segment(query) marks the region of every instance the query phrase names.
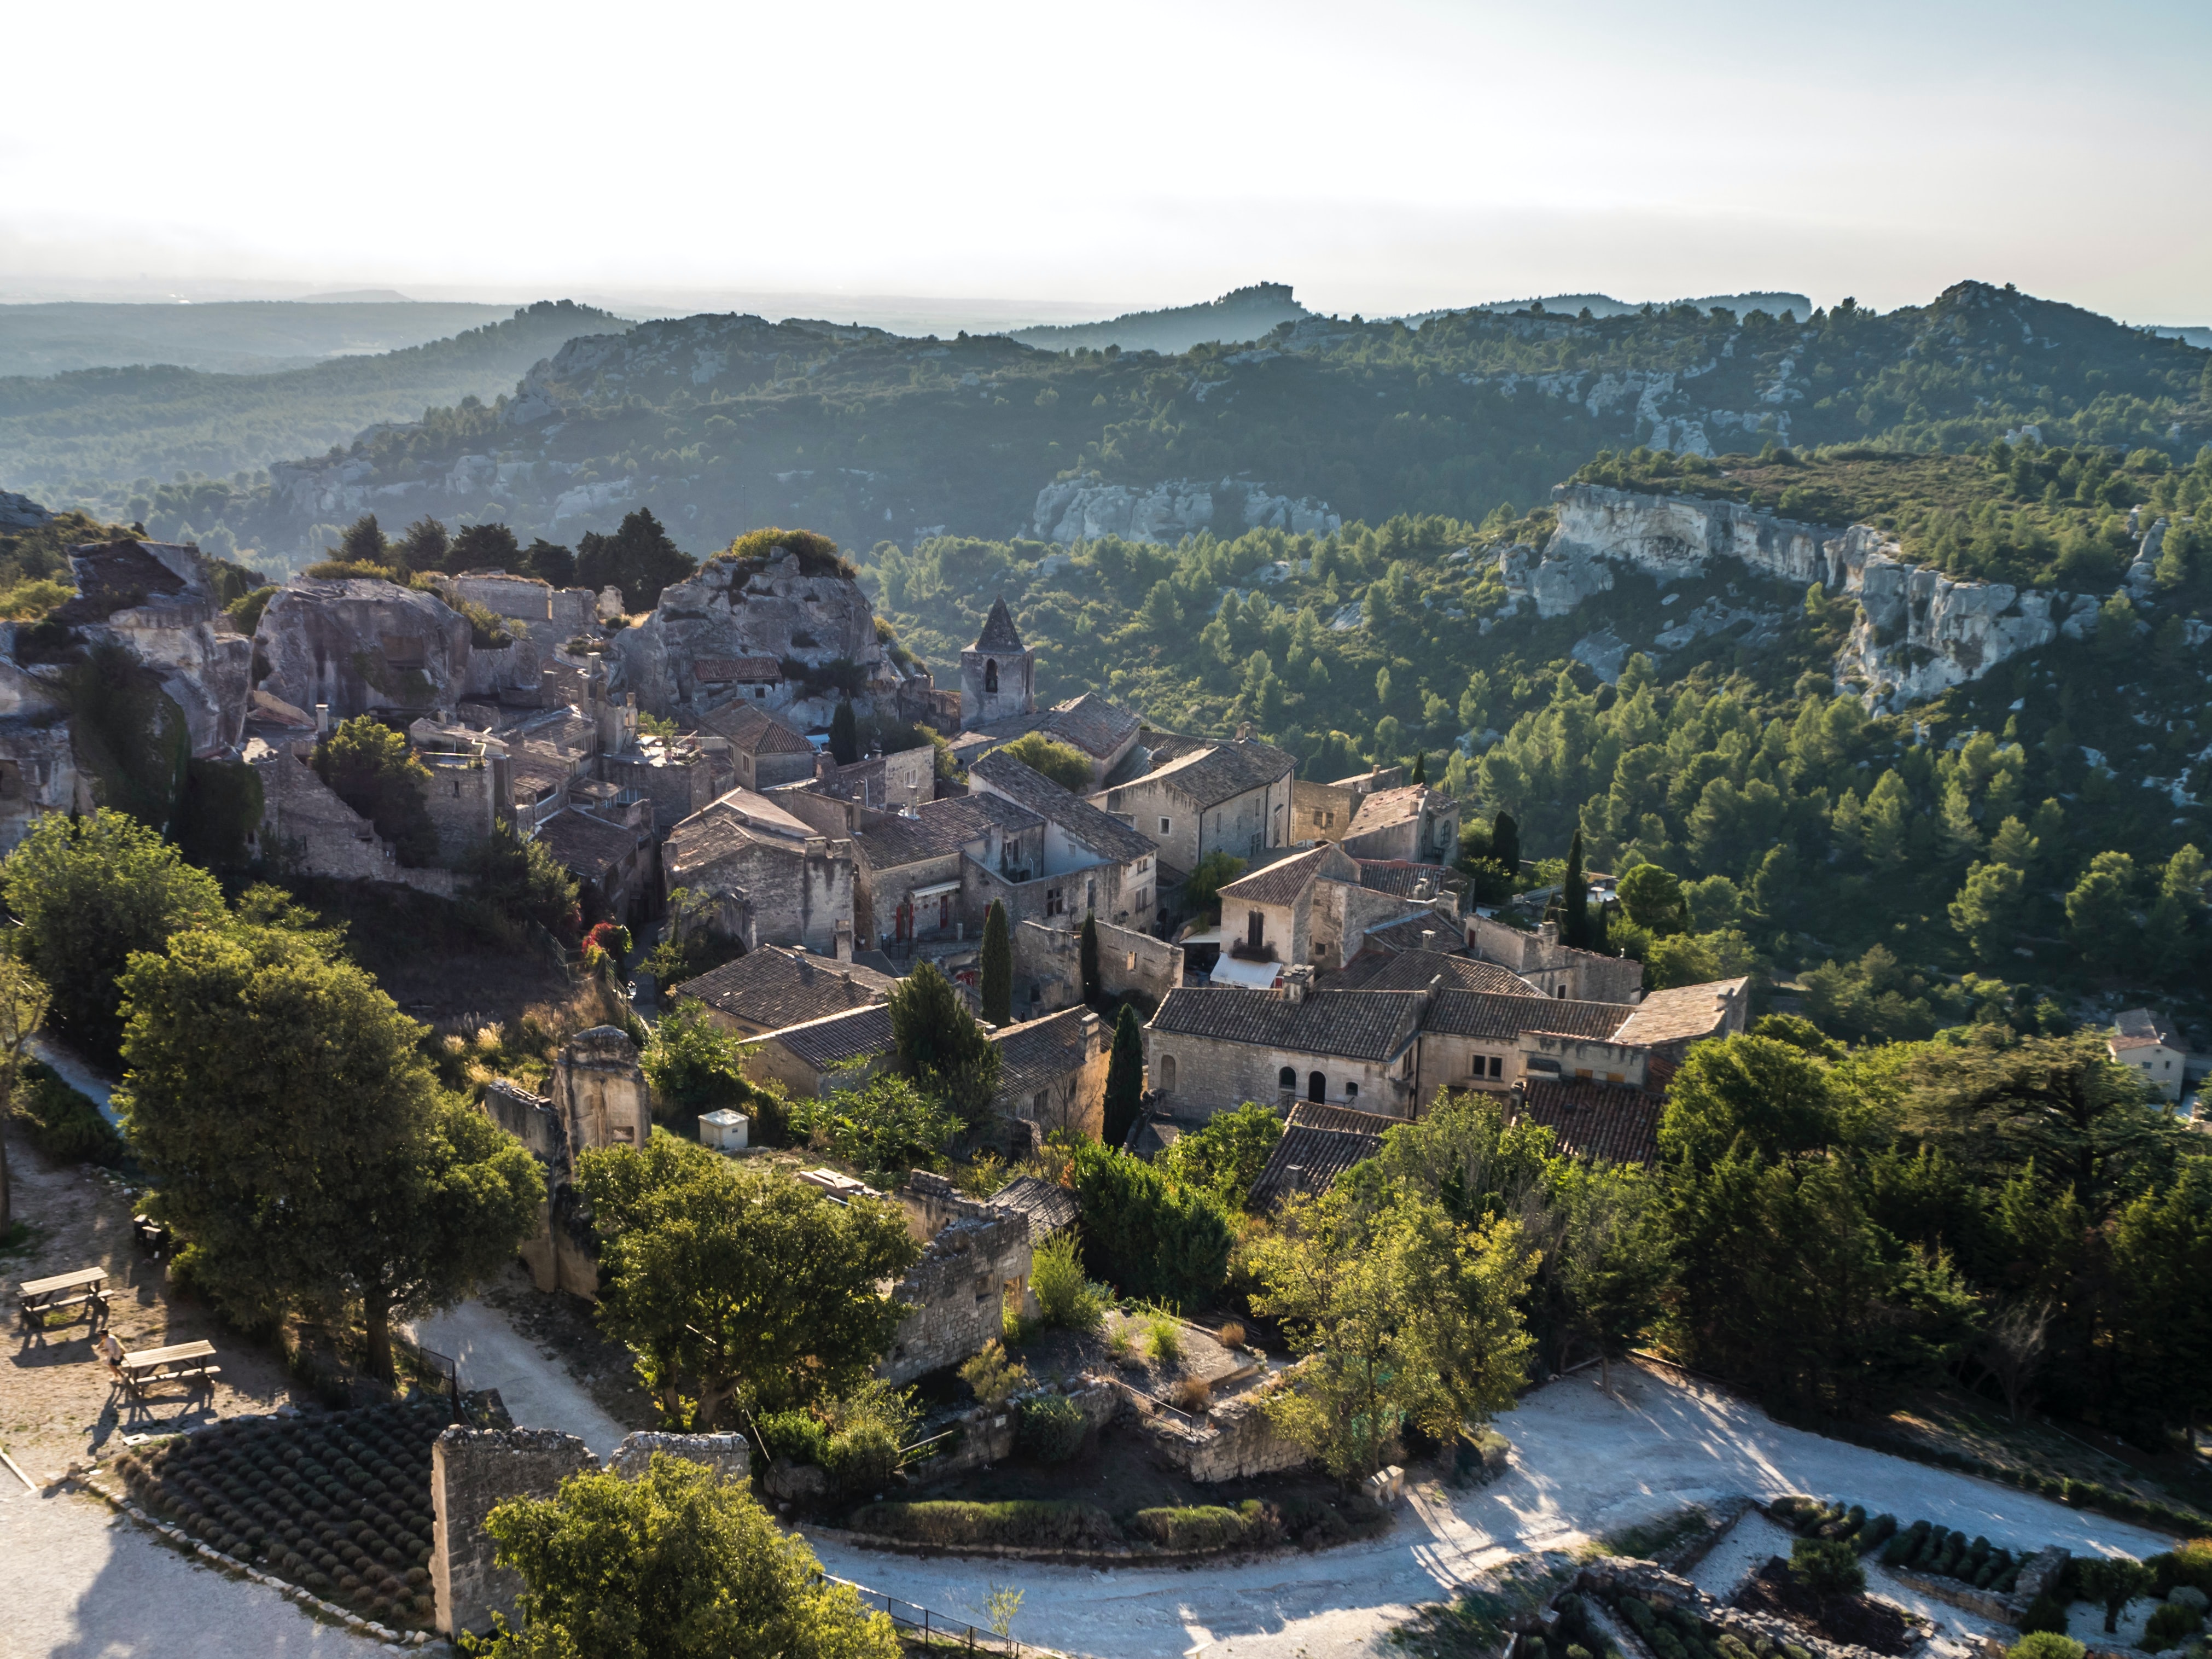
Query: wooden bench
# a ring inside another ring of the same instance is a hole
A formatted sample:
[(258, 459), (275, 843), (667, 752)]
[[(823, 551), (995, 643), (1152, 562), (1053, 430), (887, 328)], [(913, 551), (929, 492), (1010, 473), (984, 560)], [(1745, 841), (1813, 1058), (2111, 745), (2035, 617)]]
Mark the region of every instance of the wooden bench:
[(211, 1386), (211, 1379), (220, 1373), (220, 1367), (213, 1363), (217, 1352), (210, 1342), (199, 1340), (125, 1354), (118, 1365), (125, 1385), (135, 1395), (154, 1384), (175, 1381), (190, 1381), (198, 1385)]
[(44, 1316), (69, 1307), (84, 1306), (94, 1310), (94, 1318), (105, 1318), (110, 1306), (106, 1269), (95, 1267), (20, 1284), (18, 1291), (22, 1322), (28, 1328), (44, 1329)]

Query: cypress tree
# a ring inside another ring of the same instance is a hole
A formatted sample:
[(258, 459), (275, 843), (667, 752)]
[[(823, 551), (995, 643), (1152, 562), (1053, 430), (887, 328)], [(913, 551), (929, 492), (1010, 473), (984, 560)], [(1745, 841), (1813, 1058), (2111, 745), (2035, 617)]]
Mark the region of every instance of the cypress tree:
[(1135, 1123), (1142, 1103), (1144, 1052), (1139, 1024), (1133, 1006), (1125, 1003), (1120, 1012), (1109, 1057), (1109, 1065), (1104, 1088), (1103, 1138), (1105, 1146), (1117, 1148), (1125, 1143)]
[(1572, 839), (1564, 876), (1562, 943), (1576, 949), (1589, 949), (1591, 944), (1588, 899), (1588, 887), (1583, 873), (1583, 836), (1578, 829)]
[(1491, 833), (1489, 856), (1504, 865), (1509, 878), (1517, 884), (1520, 873), (1521, 856), (1516, 821), (1507, 812), (1502, 810), (1495, 815)]
[(984, 1021), (1003, 1028), (1012, 1023), (1012, 964), (1006, 914), (1003, 903), (994, 899), (988, 910), (981, 945), (980, 971), (980, 995)]
[(1416, 754), (1409, 781), (1412, 785), (1426, 785), (1428, 781), (1425, 762), (1425, 750)]
[(841, 702), (834, 714), (830, 731), (829, 745), (832, 757), (841, 766), (854, 764), (859, 759), (859, 739), (856, 716), (848, 697)]
[(1099, 961), (1099, 948), (1094, 913), (1087, 912), (1079, 934), (1079, 964), (1082, 997), (1085, 1005), (1097, 1008), (1103, 1000)]

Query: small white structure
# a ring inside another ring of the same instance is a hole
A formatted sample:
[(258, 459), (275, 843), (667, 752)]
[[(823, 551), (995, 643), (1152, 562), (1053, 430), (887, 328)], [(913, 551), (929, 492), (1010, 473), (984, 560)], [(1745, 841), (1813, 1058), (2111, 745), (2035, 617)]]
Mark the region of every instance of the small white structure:
[(2106, 1041), (2113, 1060), (2136, 1070), (2148, 1086), (2160, 1098), (2172, 1104), (2180, 1102), (2191, 1055), (2186, 1042), (2164, 1021), (2145, 1009), (2124, 1011), (2117, 1016), (2114, 1030)]
[(745, 1151), (749, 1144), (749, 1120), (746, 1115), (728, 1109), (702, 1114), (698, 1121), (700, 1142), (708, 1148), (726, 1153)]

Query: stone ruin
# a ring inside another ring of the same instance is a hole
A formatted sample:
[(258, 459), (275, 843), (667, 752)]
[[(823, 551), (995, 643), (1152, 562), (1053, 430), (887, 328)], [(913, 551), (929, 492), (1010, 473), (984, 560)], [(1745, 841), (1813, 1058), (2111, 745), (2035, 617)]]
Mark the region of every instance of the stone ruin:
[(916, 1170), (899, 1194), (911, 1234), (926, 1246), (923, 1255), (891, 1291), (895, 1298), (914, 1308), (895, 1332), (890, 1352), (878, 1368), (879, 1375), (896, 1384), (906, 1382), (974, 1356), (1003, 1333), (1003, 1310), (1010, 1301), (1018, 1310), (1034, 1311), (1029, 1280), (1033, 1253), (1027, 1216), (965, 1197), (943, 1176)]
[[(478, 1430), (456, 1425), (445, 1430), (432, 1448), (433, 1540), (430, 1570), (436, 1608), (435, 1628), (448, 1636), (489, 1630), (495, 1613), (514, 1619), (522, 1583), (519, 1576), (495, 1561), (495, 1547), (483, 1523), (496, 1506), (515, 1498), (551, 1498), (571, 1475), (599, 1472), (602, 1464), (581, 1439), (549, 1429)], [(628, 1436), (603, 1467), (628, 1480), (644, 1474), (655, 1451), (706, 1465), (727, 1482), (744, 1482), (750, 1474), (750, 1447), (742, 1436), (732, 1434), (683, 1435), (639, 1431)]]

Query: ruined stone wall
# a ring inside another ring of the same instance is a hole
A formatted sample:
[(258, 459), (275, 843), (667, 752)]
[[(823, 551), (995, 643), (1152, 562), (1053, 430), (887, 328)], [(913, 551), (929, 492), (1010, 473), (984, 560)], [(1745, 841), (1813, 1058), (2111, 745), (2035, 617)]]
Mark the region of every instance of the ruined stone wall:
[(403, 866), (371, 826), (325, 784), (306, 759), (311, 743), (272, 749), (257, 739), (249, 742), (245, 756), (263, 782), (264, 816), (256, 835), (261, 855), (299, 873), (401, 884), (449, 898), (457, 891), (452, 870)]
[(498, 771), (485, 760), (471, 757), (417, 754), (431, 774), (424, 793), (428, 814), (437, 832), (440, 863), (457, 868), (468, 852), (490, 836), (499, 817), (511, 815), (511, 803), (500, 799)]
[(705, 754), (665, 754), (631, 751), (605, 756), (602, 761), (605, 781), (623, 788), (637, 790), (653, 803), (656, 830), (663, 836), (684, 819), (713, 803), (713, 771)]
[(626, 1033), (612, 1026), (597, 1026), (576, 1035), (557, 1054), (550, 1092), (552, 1107), (562, 1122), (569, 1155), (618, 1145), (643, 1147), (651, 1134), (650, 1091), (638, 1064), (635, 1048)]
[[(1183, 982), (1183, 948), (1143, 933), (1101, 921), (1097, 926), (1101, 988), (1110, 995), (1137, 994), (1156, 1004)], [(1053, 1012), (1081, 1002), (1079, 932), (1024, 921), (1012, 929), (1013, 974), (1018, 1000), (1025, 983), (1038, 991), (1030, 1006), (1038, 1012)]]
[(1295, 1386), (1296, 1369), (1216, 1406), (1196, 1425), (1158, 1408), (1143, 1396), (1131, 1395), (1132, 1419), (1146, 1437), (1153, 1456), (1199, 1483), (1214, 1484), (1304, 1467), (1313, 1461), (1310, 1451), (1278, 1430), (1265, 1413), (1265, 1401), (1280, 1388)]
[(897, 1327), (890, 1356), (878, 1366), (878, 1374), (892, 1382), (905, 1382), (964, 1360), (1001, 1336), (1005, 1298), (1024, 1295), (1032, 1260), (1026, 1218), (993, 1212), (983, 1217), (962, 1217), (947, 1223), (930, 1242), (922, 1258), (901, 1280), (892, 1294), (916, 1309)]
[(1291, 823), (1285, 839), (1291, 844), (1311, 841), (1341, 842), (1363, 797), (1361, 791), (1347, 786), (1319, 783), (1293, 778), (1291, 793)]
[(464, 677), (465, 691), (470, 696), (495, 698), (507, 705), (538, 706), (544, 702), (546, 650), (537, 639), (518, 633), (506, 646), (469, 646)]
[[(495, 1545), (483, 1526), (494, 1508), (515, 1498), (551, 1498), (571, 1476), (599, 1471), (600, 1463), (582, 1440), (546, 1430), (485, 1431), (454, 1426), (443, 1431), (431, 1450), (434, 1532), (430, 1571), (436, 1604), (435, 1628), (446, 1635), (489, 1631), (495, 1613), (514, 1620), (522, 1583), (518, 1574), (494, 1564)], [(733, 1434), (688, 1435), (641, 1432), (629, 1435), (607, 1459), (605, 1470), (630, 1480), (645, 1474), (656, 1452), (703, 1465), (730, 1484), (750, 1479), (750, 1449), (743, 1436)]]

